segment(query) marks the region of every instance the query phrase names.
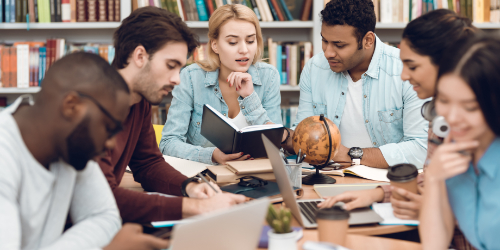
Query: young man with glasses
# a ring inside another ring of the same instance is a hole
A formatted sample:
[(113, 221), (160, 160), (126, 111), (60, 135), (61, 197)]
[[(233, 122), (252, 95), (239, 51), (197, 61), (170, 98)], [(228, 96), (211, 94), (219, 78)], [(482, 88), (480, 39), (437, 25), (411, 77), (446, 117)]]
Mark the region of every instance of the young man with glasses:
[[(188, 53), (193, 51), (198, 45), (197, 38), (179, 17), (163, 9), (152, 7), (144, 7), (136, 10), (124, 20), (114, 35), (115, 57), (112, 64), (124, 78), (131, 91), (130, 112), (123, 125), (124, 130), (117, 135), (117, 147), (109, 152), (99, 162), (102, 170), (107, 178), (115, 196), (123, 221), (128, 222), (149, 223), (153, 221), (174, 220), (226, 207), (246, 201), (243, 195), (216, 193), (205, 183), (197, 183), (183, 175), (166, 163), (157, 145), (155, 134), (151, 121), (151, 104), (159, 104), (162, 100), (176, 85), (180, 84), (180, 70), (186, 64)], [(145, 191), (155, 192), (178, 196), (168, 197), (138, 192), (118, 187), (128, 164), (136, 181), (140, 182)]]
[[(143, 234), (140, 225), (126, 224), (111, 243), (109, 243), (121, 227), (119, 212), (111, 191), (97, 163), (91, 159), (114, 147), (115, 143), (114, 135), (121, 130), (121, 123), (128, 115), (129, 90), (122, 77), (104, 60), (96, 55), (81, 52), (66, 56), (54, 63), (46, 74), (41, 90), (33, 99), (31, 95), (23, 95), (0, 114), (0, 249), (95, 249), (103, 247), (108, 250), (117, 249), (149, 249), (164, 248), (168, 246), (168, 242)], [(74, 225), (63, 232), (68, 215)]]

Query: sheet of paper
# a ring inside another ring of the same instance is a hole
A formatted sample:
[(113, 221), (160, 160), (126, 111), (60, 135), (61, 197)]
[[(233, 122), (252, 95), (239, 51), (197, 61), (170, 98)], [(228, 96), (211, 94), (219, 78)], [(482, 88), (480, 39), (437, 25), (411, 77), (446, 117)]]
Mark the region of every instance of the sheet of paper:
[(277, 128), (280, 128), (284, 126), (280, 124), (265, 124), (263, 125), (256, 125), (248, 126), (240, 130), (242, 131), (239, 132), (245, 133), (243, 132), (248, 132), (262, 130)]
[(383, 169), (370, 167), (363, 165), (357, 165), (344, 169), (344, 173), (350, 173), (358, 176), (364, 178), (377, 181), (389, 182), (389, 178), (388, 180), (387, 175), (388, 170), (387, 169)]
[(416, 220), (403, 220), (398, 218), (394, 216), (393, 211), (393, 209), (391, 203), (373, 203), (372, 206), (373, 210), (383, 218), (384, 220), (378, 224), (385, 225), (405, 225), (418, 226), (420, 221)]
[(188, 177), (192, 177), (196, 175), (200, 172), (206, 169), (209, 164), (202, 163), (188, 160), (182, 159), (175, 157), (164, 155), (163, 154), (164, 160), (168, 163), (173, 167), (184, 175)]

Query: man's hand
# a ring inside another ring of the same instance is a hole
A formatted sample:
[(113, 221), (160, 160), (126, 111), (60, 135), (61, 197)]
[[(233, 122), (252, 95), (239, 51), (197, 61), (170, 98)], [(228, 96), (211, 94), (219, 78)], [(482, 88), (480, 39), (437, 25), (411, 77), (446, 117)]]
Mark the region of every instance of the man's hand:
[(420, 211), (422, 204), (423, 199), (422, 195), (416, 194), (408, 191), (404, 189), (391, 186), (392, 192), (395, 192), (401, 196), (407, 199), (407, 201), (403, 201), (401, 200), (395, 199), (391, 196), (390, 200), (393, 208), (394, 214), (397, 218), (411, 220), (418, 220)]
[[(206, 183), (198, 183), (190, 182), (186, 187), (186, 192), (190, 198), (209, 198), (215, 195), (216, 194), (214, 190)], [(219, 186), (214, 183), (210, 183), (213, 184), (210, 186), (214, 187), (220, 194), (222, 192), (219, 187)]]
[(115, 236), (109, 245), (103, 248), (103, 250), (143, 250), (164, 249), (169, 247), (169, 241), (158, 238), (151, 235), (143, 234), (142, 230), (142, 226), (138, 225), (139, 224), (125, 223), (122, 228)]
[(221, 209), (228, 208), (234, 205), (242, 203), (246, 201), (246, 197), (242, 195), (238, 195), (230, 193), (218, 193), (211, 197), (206, 199), (186, 198), (183, 199), (182, 210), (184, 218), (195, 215), (210, 212)]
[(333, 161), (344, 162), (351, 162), (351, 159), (349, 155), (348, 154), (349, 150), (350, 149), (341, 144), (337, 153), (333, 158)]
[(251, 157), (249, 154), (245, 155), (243, 155), (242, 151), (241, 153), (227, 154), (223, 153), (220, 149), (216, 148), (213, 153), (212, 156), (212, 162), (215, 162), (220, 164), (225, 165), (227, 161), (240, 161), (250, 159)]
[(338, 202), (344, 202), (344, 210), (351, 210), (356, 208), (367, 207), (373, 203), (382, 201), (384, 198), (384, 192), (382, 188), (376, 188), (374, 189), (364, 190), (348, 191), (336, 196), (332, 197), (327, 197), (326, 200), (318, 204), (318, 208), (329, 208), (333, 206)]

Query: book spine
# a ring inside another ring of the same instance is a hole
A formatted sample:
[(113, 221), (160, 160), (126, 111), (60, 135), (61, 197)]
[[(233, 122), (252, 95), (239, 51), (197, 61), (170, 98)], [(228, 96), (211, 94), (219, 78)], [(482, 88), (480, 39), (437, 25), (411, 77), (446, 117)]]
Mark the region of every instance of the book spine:
[(70, 22), (76, 22), (76, 0), (69, 0), (70, 10)]
[[(270, 11), (272, 15), (273, 20), (276, 21), (283, 21), (285, 20), (281, 20), (277, 13), (277, 11), (274, 7), (271, 1), (272, 0), (267, 0), (267, 3), (270, 9)], [(281, 18), (283, 18), (282, 15)]]
[(204, 1), (202, 0), (196, 0), (196, 6), (199, 18), (199, 21), (208, 21), (208, 16)]
[[(286, 19), (291, 20), (289, 21), (293, 20), (293, 17), (285, 1), (286, 0), (279, 0), (281, 3), (283, 9), (285, 13), (284, 13), (286, 17)], [(276, 0), (272, 0), (274, 1)]]
[(20, 0), (15, 0), (15, 22), (22, 22), (22, 1)]
[(115, 21), (115, 12), (114, 14), (115, 5), (114, 0), (107, 0), (107, 12), (108, 10), (107, 20), (111, 22), (111, 21)]
[(410, 20), (410, 16), (409, 18), (410, 12), (410, 0), (403, 0), (403, 21), (404, 23), (408, 23)]
[(183, 21), (187, 21), (187, 17), (186, 8), (183, 0), (177, 0), (179, 8), (180, 8), (179, 11), (181, 15), (182, 13), (182, 17)]
[(97, 3), (97, 20), (100, 22), (106, 22), (107, 20), (107, 5), (106, 0), (98, 0)]
[(312, 7), (312, 0), (305, 0), (304, 5), (303, 11), (301, 17), (301, 21), (305, 21), (309, 20)]
[(490, 0), (484, 0), (483, 10), (483, 14), (484, 22), (489, 22), (490, 20), (490, 4), (491, 4)]
[(35, 23), (34, 22), (36, 21), (35, 10), (35, 4), (34, 0), (28, 0), (28, 6), (29, 22)]
[(290, 72), (291, 74), (291, 52), (290, 48), (291, 46), (292, 45), (288, 44), (286, 46), (286, 69), (285, 67), (286, 73), (286, 84), (290, 85), (291, 76)]
[(8, 76), (9, 68), (9, 49), (11, 48), (7, 47), (3, 47), (1, 51), (1, 67), (2, 83), (2, 87), (8, 87), (9, 81), (9, 74)]
[(43, 79), (45, 74), (46, 64), (46, 47), (40, 47), (39, 50), (40, 61), (39, 66), (40, 64), (39, 69), (38, 86), (41, 86), (41, 83)]
[(5, 0), (4, 5), (4, 17), (5, 23), (9, 23), (10, 21), (10, 2), (9, 0)]
[(214, 9), (213, 3), (212, 0), (206, 0), (206, 5), (208, 9), (210, 16), (212, 15), (215, 10)]
[(282, 84), (282, 78), (281, 74), (282, 66), (282, 46), (279, 44), (277, 44), (276, 47), (276, 67), (279, 73), (280, 77), (280, 84)]
[(273, 17), (271, 13), (270, 7), (266, 0), (260, 0), (263, 6), (264, 12), (265, 12), (267, 16), (267, 20), (270, 21), (274, 21)]
[(86, 20), (86, 15), (85, 0), (76, 0), (76, 21), (79, 22), (85, 22)]
[(39, 5), (38, 0), (34, 0), (33, 3), (34, 1), (34, 14), (35, 18), (34, 22), (38, 22), (36, 23), (40, 22), (40, 17), (38, 9), (39, 9)]
[(70, 0), (61, 0), (61, 16), (62, 22), (71, 22), (71, 11)]
[[(10, 0), (10, 21), (11, 23), (15, 23), (16, 21), (16, 2), (18, 1), (14, 0)], [(9, 0), (5, 0), (7, 1)]]
[(198, 12), (196, 6), (196, 0), (189, 0), (190, 4), (191, 12), (193, 16), (193, 20), (196, 21), (200, 21), (199, 18)]
[(290, 78), (290, 85), (293, 86), (297, 86), (297, 63), (298, 65), (297, 49), (298, 45), (296, 44), (290, 46), (290, 57), (291, 55), (290, 62), (290, 72), (289, 70)]
[(88, 4), (87, 8), (88, 18), (88, 22), (96, 22), (97, 20), (97, 13), (96, 15), (97, 8), (96, 4), (97, 0), (87, 0), (87, 4)]
[(50, 21), (52, 22), (56, 22), (55, 9), (56, 0), (49, 0), (50, 2)]
[(55, 10), (56, 16), (56, 22), (62, 22), (61, 7), (61, 0), (56, 0)]
[(287, 60), (286, 45), (282, 45), (281, 61), (281, 68), (280, 70), (282, 78), (281, 79), (281, 84), (287, 84), (287, 73), (286, 68), (287, 64)]
[(114, 0), (114, 14), (115, 16), (114, 21), (119, 22), (121, 21), (120, 12), (120, 0)]
[(261, 5), (259, 1), (259, 3), (256, 2), (260, 0), (251, 0), (254, 7), (254, 11), (259, 19), (259, 20), (263, 21), (267, 21), (267, 19), (265, 13), (264, 13)]
[(25, 88), (29, 87), (30, 71), (29, 49), (29, 45), (22, 44), (17, 46), (17, 86), (20, 88)]
[(10, 65), (11, 69), (11, 86), (9, 87), (17, 87), (17, 48), (15, 47), (11, 47)]

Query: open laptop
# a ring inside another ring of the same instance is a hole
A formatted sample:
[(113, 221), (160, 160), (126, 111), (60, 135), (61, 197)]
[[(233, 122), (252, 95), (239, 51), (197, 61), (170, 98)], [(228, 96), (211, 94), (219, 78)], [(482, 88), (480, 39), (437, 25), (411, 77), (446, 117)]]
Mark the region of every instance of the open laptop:
[[(317, 224), (315, 220), (315, 216), (318, 209), (317, 204), (325, 199), (296, 200), (291, 185), (290, 181), (285, 168), (285, 164), (280, 156), (278, 148), (262, 134), (262, 137), (267, 154), (273, 168), (273, 171), (285, 204), (290, 209), (292, 214), (301, 225), (306, 228), (316, 228)], [(377, 223), (383, 220), (376, 212), (369, 208), (361, 208), (350, 211), (349, 225), (355, 225)]]
[(234, 249), (243, 250), (253, 250), (257, 249), (266, 213), (270, 202), (267, 198), (262, 198), (251, 201), (247, 203), (234, 206), (230, 208), (215, 212), (190, 218), (188, 222), (181, 224), (175, 226), (172, 233), (170, 250), (201, 249), (234, 250)]

